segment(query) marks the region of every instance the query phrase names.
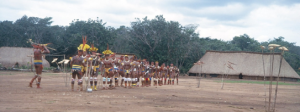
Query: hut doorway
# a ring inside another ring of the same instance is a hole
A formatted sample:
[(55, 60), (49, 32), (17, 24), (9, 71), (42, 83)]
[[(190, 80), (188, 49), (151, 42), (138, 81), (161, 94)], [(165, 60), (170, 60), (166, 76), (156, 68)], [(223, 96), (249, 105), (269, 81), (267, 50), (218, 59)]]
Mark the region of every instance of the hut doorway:
[(239, 79), (243, 79), (243, 76), (241, 72), (239, 75)]

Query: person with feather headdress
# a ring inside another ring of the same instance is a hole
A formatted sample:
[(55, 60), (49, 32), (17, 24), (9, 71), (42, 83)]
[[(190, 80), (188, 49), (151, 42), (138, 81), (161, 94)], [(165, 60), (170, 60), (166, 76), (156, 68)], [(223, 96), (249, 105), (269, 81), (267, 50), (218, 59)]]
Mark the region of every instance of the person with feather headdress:
[(38, 78), (37, 84), (37, 88), (41, 88), (40, 85), (41, 81), (42, 69), (43, 69), (42, 62), (42, 54), (49, 53), (50, 53), (50, 52), (45, 45), (36, 44), (32, 44), (32, 45), (34, 48), (34, 65), (36, 73), (36, 74), (31, 80), (29, 84), (29, 87), (32, 87), (32, 84), (35, 79)]
[[(79, 51), (82, 51), (82, 55), (81, 56), (84, 60), (83, 61), (85, 65), (87, 62), (87, 60), (89, 56), (87, 53), (88, 49), (90, 49), (90, 47), (87, 43), (86, 45), (87, 41), (86, 39), (87, 39), (86, 35), (84, 38), (83, 36), (83, 44), (80, 44), (80, 46), (78, 48), (82, 49)], [(81, 73), (82, 71), (82, 76), (84, 76), (86, 72), (87, 68), (85, 68), (89, 66), (82, 66)]]
[[(104, 74), (103, 75), (103, 90), (107, 89), (111, 89), (113, 88), (112, 86), (112, 82), (111, 77), (113, 76), (114, 68), (113, 69), (114, 65), (114, 64), (110, 58), (110, 55), (113, 54), (114, 54), (110, 49), (109, 51), (109, 47), (107, 44), (107, 50), (106, 50), (101, 53), (105, 55), (105, 59), (103, 59), (101, 63), (104, 66), (102, 66), (105, 70)], [(106, 86), (109, 85), (109, 88)]]
[(90, 73), (91, 77), (90, 78), (90, 83), (91, 87), (93, 90), (97, 90), (97, 80), (99, 68), (100, 63), (101, 59), (100, 61), (100, 56), (98, 56), (102, 54), (96, 53), (98, 49), (99, 48), (94, 47), (94, 44), (90, 45), (92, 46), (89, 50), (91, 53), (92, 51), (92, 54), (89, 59), (90, 60), (92, 65), (91, 69), (92, 69)]
[(125, 57), (125, 60), (121, 63), (123, 64), (121, 64), (123, 69), (124, 75), (122, 82), (124, 79), (125, 84), (124, 88), (130, 87), (130, 83), (127, 82), (131, 82), (131, 77), (130, 79), (131, 75), (131, 65), (132, 65), (130, 60), (129, 59), (128, 55), (123, 56)]
[(70, 60), (70, 65), (72, 68), (71, 72), (72, 72), (71, 88), (72, 91), (74, 91), (74, 87), (76, 76), (78, 80), (78, 89), (76, 90), (81, 91), (83, 90), (82, 83), (83, 82), (82, 79), (82, 70), (84, 67), (85, 66), (83, 62), (84, 59), (82, 58), (83, 50), (85, 45), (81, 45), (77, 48), (78, 50), (78, 54), (74, 56), (71, 59), (70, 57), (71, 62)]

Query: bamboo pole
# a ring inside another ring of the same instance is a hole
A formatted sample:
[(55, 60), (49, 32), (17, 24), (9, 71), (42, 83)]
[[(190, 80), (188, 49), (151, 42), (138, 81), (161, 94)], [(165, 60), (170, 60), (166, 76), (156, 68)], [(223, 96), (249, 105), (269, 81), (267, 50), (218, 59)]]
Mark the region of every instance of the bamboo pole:
[(200, 86), (200, 82), (202, 71), (202, 64), (204, 64), (204, 62), (199, 61), (196, 63), (193, 64), (196, 65), (200, 65), (200, 75), (198, 75), (198, 77), (199, 79), (197, 88), (201, 87)]
[(288, 51), (288, 49), (284, 47), (282, 47), (278, 49), (282, 50), (280, 61), (279, 70), (277, 77), (277, 80), (275, 92), (274, 102), (273, 111), (275, 111), (276, 101), (277, 97), (278, 87), (279, 76), (281, 72), (282, 61), (283, 59), (284, 51)]
[(272, 93), (272, 87), (273, 77), (273, 73), (274, 65), (273, 67), (274, 63), (274, 52), (275, 48), (280, 46), (281, 45), (274, 44), (270, 44), (268, 45), (269, 47), (269, 51), (270, 49), (272, 60), (270, 57), (270, 76), (269, 91), (269, 100), (268, 111), (271, 111), (272, 109), (271, 105)]
[(270, 57), (270, 67), (269, 80), (270, 80), (269, 87), (269, 100), (268, 104), (269, 102), (268, 107), (268, 112), (270, 112), (271, 107), (269, 106), (271, 106), (271, 102), (272, 88), (273, 73), (273, 64), (274, 58), (273, 49), (270, 50), (270, 51), (272, 55)]
[(262, 50), (262, 58), (263, 64), (264, 78), (264, 88), (265, 96), (264, 94), (265, 98), (265, 105), (264, 108), (265, 106), (265, 111), (267, 111), (266, 104), (266, 90), (265, 83), (266, 79), (265, 74), (265, 68), (263, 55), (264, 53), (265, 46), (260, 46)]

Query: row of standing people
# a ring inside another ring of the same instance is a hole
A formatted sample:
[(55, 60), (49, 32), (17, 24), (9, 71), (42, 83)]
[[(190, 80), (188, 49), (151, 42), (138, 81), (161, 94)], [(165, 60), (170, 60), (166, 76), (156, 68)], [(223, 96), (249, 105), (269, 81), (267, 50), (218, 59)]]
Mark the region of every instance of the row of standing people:
[(70, 64), (72, 68), (72, 79), (71, 83), (72, 87), (72, 90), (74, 90), (74, 85), (76, 76), (78, 79), (78, 90), (82, 90), (82, 82), (83, 82), (82, 78), (90, 76), (90, 86), (95, 90), (97, 90), (98, 75), (100, 71), (100, 77), (101, 77), (100, 81), (103, 81), (102, 89), (112, 89), (119, 86), (127, 88), (132, 88), (133, 86), (137, 87), (141, 86), (142, 87), (146, 86), (147, 87), (151, 85), (151, 81), (155, 85), (160, 85), (158, 86), (169, 84), (174, 84), (174, 80), (176, 79), (178, 84), (179, 69), (171, 63), (169, 67), (164, 64), (163, 63), (160, 67), (158, 62), (153, 62), (149, 63), (146, 59), (140, 60), (136, 60), (134, 57), (130, 58), (126, 55), (119, 57), (115, 57), (115, 53), (112, 52), (108, 49), (102, 52), (105, 57), (101, 58), (99, 53), (96, 53), (98, 49), (92, 46), (89, 51), (92, 53), (87, 55), (87, 48), (81, 47), (82, 45), (78, 48), (78, 55), (72, 57)]

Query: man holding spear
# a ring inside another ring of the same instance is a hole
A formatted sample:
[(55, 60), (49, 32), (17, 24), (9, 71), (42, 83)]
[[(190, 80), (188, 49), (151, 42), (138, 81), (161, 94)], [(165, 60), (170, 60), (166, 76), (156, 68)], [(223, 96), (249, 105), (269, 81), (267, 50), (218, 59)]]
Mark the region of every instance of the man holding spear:
[(82, 71), (82, 76), (88, 75), (87, 74), (88, 70), (87, 72), (88, 69), (85, 67), (88, 67), (87, 62), (89, 56), (87, 55), (87, 51), (90, 47), (87, 43), (86, 45), (87, 41), (86, 39), (87, 39), (86, 35), (85, 38), (83, 35), (82, 40), (83, 38), (83, 44), (82, 44), (79, 46), (83, 48), (81, 49), (83, 52), (81, 55), (81, 57), (85, 60), (83, 60), (85, 65), (87, 66), (82, 66), (81, 73)]
[(32, 79), (29, 84), (29, 87), (32, 87), (32, 84), (35, 79), (38, 78), (37, 87), (37, 88), (41, 88), (40, 85), (41, 80), (42, 68), (43, 70), (42, 61), (42, 54), (45, 53), (50, 53), (50, 52), (45, 45), (40, 45), (32, 44), (32, 45), (34, 48), (34, 65), (36, 72), (36, 74)]

